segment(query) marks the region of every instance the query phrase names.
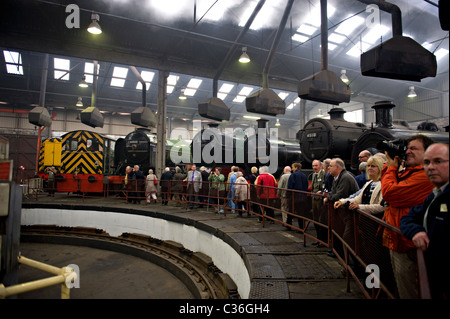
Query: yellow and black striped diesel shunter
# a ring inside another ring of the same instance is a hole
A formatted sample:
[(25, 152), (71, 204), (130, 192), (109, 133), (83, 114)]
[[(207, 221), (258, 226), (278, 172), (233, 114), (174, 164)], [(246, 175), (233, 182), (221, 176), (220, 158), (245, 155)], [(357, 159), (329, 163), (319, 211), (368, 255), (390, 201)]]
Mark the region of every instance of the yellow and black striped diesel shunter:
[(40, 148), (39, 165), (39, 174), (45, 180), (48, 176), (47, 172), (48, 168), (54, 166), (57, 172), (56, 179), (56, 191), (65, 192), (103, 192), (105, 178), (113, 172), (114, 148), (115, 141), (95, 132), (83, 130), (79, 130), (66, 133), (59, 138), (51, 138), (43, 141)]

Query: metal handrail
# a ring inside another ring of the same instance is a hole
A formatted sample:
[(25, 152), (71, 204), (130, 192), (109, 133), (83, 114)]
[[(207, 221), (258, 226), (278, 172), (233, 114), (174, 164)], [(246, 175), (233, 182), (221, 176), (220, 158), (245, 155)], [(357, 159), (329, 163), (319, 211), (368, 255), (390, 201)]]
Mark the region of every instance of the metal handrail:
[(0, 300), (10, 296), (19, 294), (60, 284), (61, 286), (61, 299), (70, 299), (70, 287), (66, 284), (69, 282), (75, 282), (77, 275), (73, 268), (69, 267), (64, 267), (60, 268), (27, 258), (22, 256), (18, 256), (18, 262), (20, 263), (55, 275), (55, 276), (43, 279), (28, 282), (6, 287), (2, 284), (0, 284)]

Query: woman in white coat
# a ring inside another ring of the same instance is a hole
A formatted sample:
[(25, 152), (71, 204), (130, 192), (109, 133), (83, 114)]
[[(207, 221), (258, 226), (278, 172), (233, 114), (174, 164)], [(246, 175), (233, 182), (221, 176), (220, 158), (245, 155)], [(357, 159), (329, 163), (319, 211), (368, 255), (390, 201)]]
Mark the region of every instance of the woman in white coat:
[[(239, 216), (242, 216), (242, 210), (246, 210), (246, 203), (248, 202), (249, 196), (249, 186), (247, 181), (243, 176), (242, 172), (238, 171), (236, 174), (237, 178), (235, 182), (235, 194), (234, 201), (236, 205), (236, 208), (238, 211)], [(247, 217), (249, 217), (249, 213), (247, 210)]]
[(149, 173), (146, 178), (145, 184), (146, 196), (147, 204), (151, 202), (153, 200), (156, 204), (157, 194), (156, 196), (157, 190), (157, 183), (158, 183), (156, 175), (154, 174), (152, 169), (149, 169)]

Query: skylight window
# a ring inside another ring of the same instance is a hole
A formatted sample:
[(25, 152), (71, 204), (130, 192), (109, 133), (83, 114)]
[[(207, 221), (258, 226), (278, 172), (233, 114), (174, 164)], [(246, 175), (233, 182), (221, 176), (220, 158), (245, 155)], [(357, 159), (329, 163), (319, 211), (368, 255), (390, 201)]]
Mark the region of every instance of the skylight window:
[(285, 100), (288, 95), (289, 97), (289, 93), (285, 92), (279, 92), (278, 95), (282, 100)]
[(309, 25), (307, 24), (302, 24), (297, 30), (298, 33), (302, 33), (307, 35), (311, 35), (315, 33), (317, 30), (317, 28)]
[(290, 106), (287, 106), (287, 109), (293, 109), (295, 105), (299, 104), (301, 99), (298, 97), (293, 101), (293, 102), (288, 105)]
[(189, 82), (184, 92), (185, 95), (188, 96), (194, 96), (198, 88), (202, 82), (204, 80), (192, 78)]
[(128, 72), (128, 68), (120, 67), (116, 67), (118, 66), (114, 67), (110, 85), (112, 86), (119, 87), (124, 87), (126, 78)]
[(219, 90), (217, 94), (217, 97), (223, 100), (223, 99), (227, 98), (226, 97), (230, 92), (233, 89), (234, 85), (235, 84), (223, 83)]
[(298, 33), (295, 33), (292, 37), (293, 40), (303, 43), (307, 41), (308, 39), (309, 41), (309, 37), (302, 35)]
[[(149, 89), (151, 85), (151, 81), (153, 80), (155, 73), (156, 72), (146, 71), (142, 71), (141, 74), (142, 79), (145, 81), (147, 90)], [(135, 89), (142, 90), (142, 84), (139, 80)]]
[[(261, 8), (259, 14), (255, 18), (251, 24), (250, 29), (255, 30), (259, 30), (264, 27), (268, 26), (268, 24), (271, 19), (268, 19), (268, 17), (272, 17), (276, 9), (274, 7), (273, 2), (267, 3)], [(239, 26), (241, 27), (245, 26), (245, 25), (253, 12), (257, 4), (257, 3), (253, 1), (249, 6), (244, 12), (240, 19)]]
[(450, 52), (447, 49), (441, 48), (435, 52), (436, 60), (440, 60), (440, 59), (445, 56)]
[(239, 103), (243, 102), (246, 98), (253, 90), (253, 88), (252, 87), (244, 86), (240, 91), (237, 96), (233, 99), (233, 102)]
[(23, 75), (23, 71), (22, 58), (20, 53), (19, 52), (11, 51), (4, 50), (3, 52), (6, 64), (7, 73), (10, 74)]
[(70, 60), (66, 59), (56, 58), (54, 58), (54, 78), (60, 80), (69, 80), (70, 74), (69, 75), (70, 65)]
[(332, 43), (328, 43), (328, 50), (333, 51), (337, 46), (337, 45)]
[(179, 79), (179, 76), (171, 75), (169, 75), (167, 79), (167, 94), (168, 94), (172, 93)]
[(336, 29), (335, 32), (346, 35), (350, 34), (364, 22), (364, 18), (358, 16), (354, 16), (350, 18), (349, 18), (341, 23)]
[[(85, 65), (84, 71), (85, 81), (88, 83), (93, 83), (94, 65), (94, 63), (88, 62), (86, 62)], [(100, 64), (97, 64), (97, 75), (99, 74)]]
[[(307, 23), (320, 28), (321, 22), (320, 6), (319, 4), (312, 9), (310, 14), (306, 21)], [(327, 17), (330, 18), (333, 16), (336, 10), (337, 9), (328, 4), (327, 9)]]
[(346, 54), (354, 57), (358, 57), (370, 47), (370, 44), (362, 42), (363, 43), (359, 43), (354, 46), (348, 51), (347, 50)]
[(226, 11), (230, 5), (230, 2), (224, 1), (218, 1), (214, 3), (211, 8), (211, 1), (197, 1), (197, 16), (202, 17), (203, 15), (203, 19), (213, 21), (219, 21), (223, 16)]
[(362, 38), (362, 41), (371, 44), (373, 44), (383, 36), (391, 29), (383, 25), (379, 25), (375, 27), (369, 29), (368, 33)]
[(345, 36), (337, 34), (338, 33), (332, 33), (328, 38), (329, 41), (332, 42), (339, 44), (343, 42), (346, 38)]

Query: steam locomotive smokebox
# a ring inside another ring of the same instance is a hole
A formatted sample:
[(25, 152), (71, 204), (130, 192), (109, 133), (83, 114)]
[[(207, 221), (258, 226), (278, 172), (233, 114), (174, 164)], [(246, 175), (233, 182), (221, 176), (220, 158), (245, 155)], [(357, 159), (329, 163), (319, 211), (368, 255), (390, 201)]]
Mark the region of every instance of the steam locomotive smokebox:
[(204, 102), (198, 104), (198, 111), (201, 116), (211, 119), (220, 121), (224, 120), (229, 121), (230, 117), (230, 110), (226, 105), (221, 99), (216, 97), (212, 97)]
[(437, 70), (437, 64), (435, 55), (424, 48), (411, 38), (402, 36), (395, 36), (361, 55), (360, 64), (362, 75), (394, 79), (407, 80), (420, 82), (421, 79), (428, 77), (435, 77)]
[(335, 73), (327, 70), (323, 70), (299, 82), (298, 89), (298, 96), (303, 99), (336, 105), (341, 103), (350, 101), (350, 89)]
[(92, 106), (88, 107), (80, 113), (81, 123), (85, 124), (94, 128), (97, 127), (103, 127), (104, 123), (104, 120), (102, 115), (98, 108), (94, 107), (95, 106)]
[(156, 126), (156, 118), (152, 111), (147, 107), (143, 106), (139, 107), (131, 113), (131, 123), (137, 125), (147, 127), (151, 126), (152, 127)]
[(258, 91), (246, 98), (246, 110), (249, 112), (257, 113), (276, 116), (278, 114), (285, 114), (285, 103), (273, 90), (266, 88)]
[(37, 126), (43, 126), (47, 127), (51, 125), (52, 121), (48, 110), (44, 107), (39, 106), (34, 108), (30, 111), (28, 115), (29, 123), (33, 124)]

